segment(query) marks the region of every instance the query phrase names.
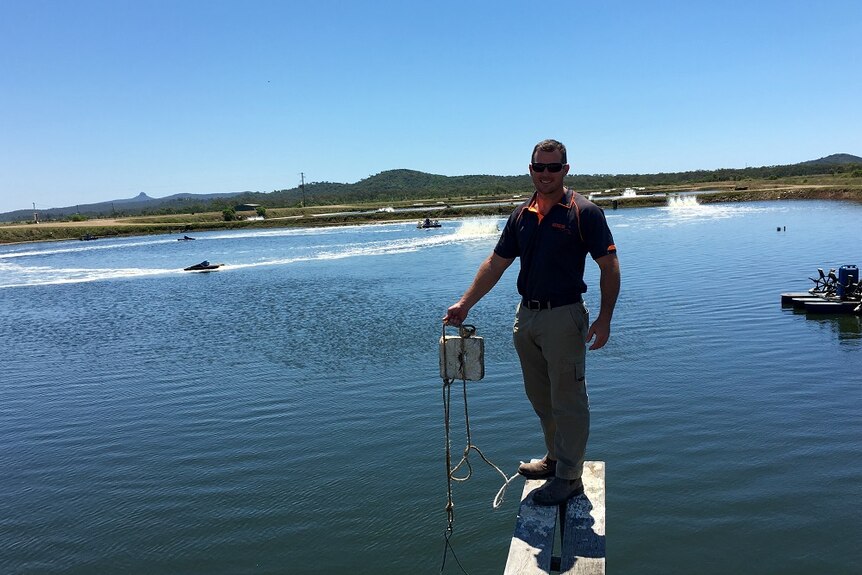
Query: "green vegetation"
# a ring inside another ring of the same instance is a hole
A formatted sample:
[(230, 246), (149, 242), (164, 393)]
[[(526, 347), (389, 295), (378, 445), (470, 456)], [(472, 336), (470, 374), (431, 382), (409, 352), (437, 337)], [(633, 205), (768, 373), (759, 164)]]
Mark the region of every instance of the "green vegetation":
[[(449, 177), (402, 169), (383, 172), (353, 184), (339, 184), (327, 182), (314, 182), (306, 185), (305, 193), (308, 205), (324, 205), (375, 202), (401, 202), (420, 199), (451, 200), (468, 197), (495, 197), (532, 193), (530, 176), (501, 176), (479, 175)], [(710, 184), (736, 185), (747, 182), (766, 181), (796, 183), (803, 178), (817, 177), (828, 178), (830, 184), (848, 185), (862, 169), (862, 163), (833, 163), (830, 159), (844, 157), (838, 155), (800, 164), (739, 169), (702, 170), (674, 173), (619, 175), (603, 174), (566, 176), (566, 185), (587, 193), (617, 188), (636, 187), (656, 188), (705, 187)], [(237, 203), (258, 203), (273, 206), (300, 206), (301, 191), (297, 188), (266, 193), (246, 193), (232, 199)]]
[[(162, 202), (145, 197), (138, 202), (125, 202), (122, 211), (99, 212), (41, 213), (39, 224), (32, 222), (32, 212), (22, 210), (18, 223), (0, 224), (0, 243), (68, 239), (77, 239), (85, 235), (97, 236), (185, 233), (201, 230), (288, 226), (301, 227), (365, 223), (418, 219), (427, 215), (440, 218), (480, 215), (508, 215), (514, 202), (529, 197), (533, 189), (529, 176), (441, 176), (410, 170), (391, 170), (350, 185), (326, 182), (305, 184), (306, 207), (301, 207), (302, 193), (298, 188), (262, 193), (246, 193), (229, 197), (213, 196), (208, 201), (179, 198)], [(661, 195), (691, 190), (710, 191), (699, 198), (700, 203), (762, 200), (803, 199), (832, 199), (862, 203), (862, 163), (856, 163), (857, 157), (836, 155), (811, 162), (786, 166), (644, 175), (574, 175), (566, 177), (566, 184), (584, 194), (596, 193), (593, 200), (606, 209), (614, 208), (613, 201), (602, 197), (603, 192), (613, 189), (609, 195), (619, 196), (623, 188), (644, 188), (644, 193), (658, 195), (620, 198), (615, 202), (619, 208), (664, 205), (667, 199)], [(235, 210), (242, 204), (260, 204), (254, 212), (266, 220), (249, 220)], [(374, 211), (384, 207), (420, 209), (410, 212)], [(854, 158), (854, 163), (840, 163), (845, 158)], [(133, 205), (150, 207), (133, 210)]]

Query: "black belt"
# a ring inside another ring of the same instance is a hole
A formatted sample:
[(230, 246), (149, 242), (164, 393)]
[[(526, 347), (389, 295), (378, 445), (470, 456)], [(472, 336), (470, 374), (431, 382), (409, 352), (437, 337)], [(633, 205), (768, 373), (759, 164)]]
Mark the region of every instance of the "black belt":
[(558, 298), (546, 300), (539, 300), (522, 298), (521, 306), (533, 310), (550, 309), (582, 302), (582, 298), (579, 294), (578, 296), (566, 298)]

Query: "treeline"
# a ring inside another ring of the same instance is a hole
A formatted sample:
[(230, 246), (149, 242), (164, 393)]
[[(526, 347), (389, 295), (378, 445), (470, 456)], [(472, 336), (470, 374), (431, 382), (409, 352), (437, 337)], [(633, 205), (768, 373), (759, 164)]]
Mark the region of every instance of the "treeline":
[(833, 165), (813, 164), (801, 164), (735, 169), (701, 170), (687, 172), (625, 175), (579, 175), (571, 177), (577, 188), (584, 189), (602, 189), (626, 187), (639, 187), (692, 184), (700, 183), (753, 180), (775, 180), (783, 178), (822, 175), (848, 175), (854, 177), (862, 177), (862, 163), (850, 163)]
[[(325, 182), (308, 184), (305, 188), (306, 204), (321, 204), (410, 201), (416, 199), (451, 199), (469, 197), (527, 194), (532, 192), (530, 176), (495, 176), (485, 175), (463, 176), (444, 176), (403, 169), (383, 172), (352, 184), (342, 184)], [(791, 177), (823, 175), (844, 175), (862, 178), (862, 163), (830, 164), (801, 164), (735, 169), (703, 170), (671, 173), (614, 175), (610, 174), (578, 175), (567, 176), (566, 184), (577, 189), (595, 191), (616, 188), (699, 184), (713, 182), (756, 180), (774, 180)], [(242, 202), (265, 204), (274, 207), (296, 206), (301, 202), (301, 189), (294, 188), (265, 194), (255, 193), (240, 196)]]
[[(424, 199), (449, 199), (526, 192), (532, 187), (528, 176), (446, 176), (430, 174), (412, 170), (400, 169), (386, 171), (353, 184), (344, 184), (328, 182), (315, 182), (305, 185), (305, 205), (380, 202), (401, 202)], [(294, 188), (265, 193), (250, 193), (239, 195), (243, 202), (264, 204), (276, 207), (298, 206), (303, 198), (302, 189)]]

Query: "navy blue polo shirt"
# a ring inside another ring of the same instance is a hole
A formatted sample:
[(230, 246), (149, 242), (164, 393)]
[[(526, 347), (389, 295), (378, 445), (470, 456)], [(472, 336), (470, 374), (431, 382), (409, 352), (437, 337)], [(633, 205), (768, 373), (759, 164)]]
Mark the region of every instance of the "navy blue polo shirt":
[(578, 297), (588, 289), (583, 279), (587, 252), (594, 260), (617, 251), (603, 212), (598, 206), (572, 190), (566, 189), (563, 198), (543, 217), (538, 213), (535, 193), (531, 199), (518, 207), (510, 216), (494, 250), (498, 256), (508, 259), (521, 257), (521, 267), (517, 282), (518, 293), (527, 300), (549, 301), (556, 305), (577, 301)]

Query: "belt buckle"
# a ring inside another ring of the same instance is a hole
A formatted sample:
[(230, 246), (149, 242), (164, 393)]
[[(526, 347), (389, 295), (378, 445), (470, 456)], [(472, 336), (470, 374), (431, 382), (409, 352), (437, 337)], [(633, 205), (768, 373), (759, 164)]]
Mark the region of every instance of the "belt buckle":
[(533, 309), (542, 310), (543, 308), (543, 304), (544, 303), (539, 300), (531, 299), (532, 300), (528, 300), (528, 307), (529, 309)]

